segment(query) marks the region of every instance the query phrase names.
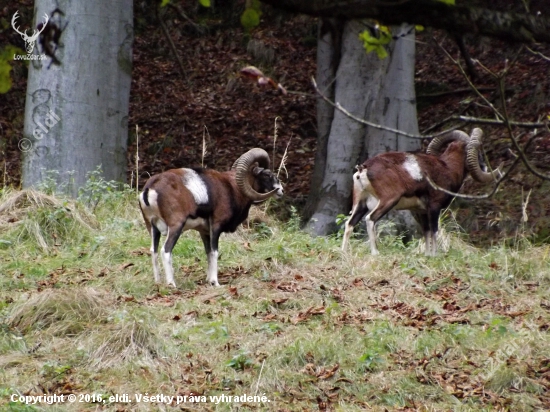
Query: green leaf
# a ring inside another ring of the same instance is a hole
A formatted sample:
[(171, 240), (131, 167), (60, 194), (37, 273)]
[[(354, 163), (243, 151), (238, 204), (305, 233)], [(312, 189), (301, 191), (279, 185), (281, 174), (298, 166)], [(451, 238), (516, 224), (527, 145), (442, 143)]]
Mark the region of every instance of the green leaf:
[(387, 26), (379, 26), (378, 31), (379, 37), (372, 36), (368, 30), (366, 30), (359, 34), (359, 39), (363, 42), (366, 52), (369, 53), (375, 51), (380, 59), (386, 58), (388, 54), (384, 46), (390, 43), (392, 38), (390, 30)]
[(388, 55), (387, 51), (386, 50), (383, 46), (377, 46), (375, 50), (379, 58), (379, 59), (383, 59), (387, 57)]
[(454, 6), (455, 4), (455, 0), (437, 0), (448, 5), (450, 5)]
[(162, 0), (161, 3), (160, 7), (162, 8), (163, 7), (167, 6), (170, 2), (172, 0)]
[(415, 29), (417, 32), (421, 32), (424, 31), (425, 27), (424, 29), (424, 26), (420, 25), (415, 25)]
[(204, 7), (210, 7), (211, 5), (211, 4), (210, 0), (199, 0), (199, 3)]
[(249, 30), (259, 25), (260, 21), (260, 16), (258, 11), (251, 8), (247, 8), (243, 13), (241, 17), (241, 23), (243, 27), (247, 30)]

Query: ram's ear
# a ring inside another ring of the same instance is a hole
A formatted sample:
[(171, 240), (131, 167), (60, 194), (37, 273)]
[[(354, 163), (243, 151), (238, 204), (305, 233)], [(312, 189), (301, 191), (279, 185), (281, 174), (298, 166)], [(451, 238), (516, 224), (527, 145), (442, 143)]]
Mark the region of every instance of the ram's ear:
[(256, 161), (250, 169), (253, 176), (257, 176), (261, 174), (261, 172), (265, 169), (261, 167), (259, 167), (259, 165)]

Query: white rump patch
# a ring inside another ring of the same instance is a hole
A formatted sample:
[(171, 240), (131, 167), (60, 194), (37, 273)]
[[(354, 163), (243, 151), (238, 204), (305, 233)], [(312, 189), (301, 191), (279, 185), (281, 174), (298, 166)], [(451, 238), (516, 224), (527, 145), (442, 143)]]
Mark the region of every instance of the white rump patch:
[(421, 171), (420, 166), (416, 158), (413, 154), (408, 154), (407, 153), (405, 162), (403, 164), (404, 169), (408, 172), (413, 179), (417, 181), (421, 181), (423, 178), (422, 172)]
[(142, 206), (142, 208), (146, 208), (150, 207), (153, 208), (157, 208), (157, 204), (158, 194), (154, 189), (149, 189), (148, 192), (147, 196), (147, 200), (149, 204), (149, 206), (146, 205), (144, 199), (144, 193), (142, 192), (139, 197), (140, 202)]
[(182, 176), (183, 184), (192, 194), (196, 203), (199, 204), (207, 204), (209, 200), (208, 195), (207, 187), (204, 181), (197, 172), (191, 169), (183, 169), (186, 173)]

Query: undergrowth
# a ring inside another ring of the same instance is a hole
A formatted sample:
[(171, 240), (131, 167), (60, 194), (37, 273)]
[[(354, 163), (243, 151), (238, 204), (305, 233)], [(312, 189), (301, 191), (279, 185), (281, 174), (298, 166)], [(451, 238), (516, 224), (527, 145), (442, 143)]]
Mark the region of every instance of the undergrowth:
[[(166, 404), (136, 402), (134, 394), (195, 395), (207, 397), (205, 402), (170, 405), (196, 410), (234, 410), (243, 402), (210, 402), (209, 396), (265, 394), (270, 402), (248, 403), (248, 408), (262, 410), (376, 410), (537, 411), (550, 409), (549, 359), (550, 291), (549, 246), (535, 247), (524, 238), (483, 249), (472, 247), (451, 220), (445, 222), (440, 254), (434, 258), (423, 257), (421, 241), (404, 244), (397, 235), (380, 238), (380, 256), (371, 256), (364, 238), (352, 238), (349, 252), (341, 253), (339, 236), (314, 238), (300, 231), (297, 211), (290, 211), (291, 219), (283, 223), (259, 205), (252, 209), (250, 218), (235, 234), (224, 234), (220, 241), (220, 288), (206, 286), (206, 258), (198, 233), (185, 232), (174, 250), (177, 290), (153, 283), (148, 237), (132, 190), (112, 191), (98, 179), (78, 201), (67, 200), (53, 193), (5, 190), (0, 193), (0, 408), (10, 410), (41, 410), (46, 404), (28, 405), (10, 401), (11, 394), (99, 394), (105, 401), (55, 405), (60, 410), (161, 410)], [(116, 394), (128, 394), (133, 402), (107, 400)]]

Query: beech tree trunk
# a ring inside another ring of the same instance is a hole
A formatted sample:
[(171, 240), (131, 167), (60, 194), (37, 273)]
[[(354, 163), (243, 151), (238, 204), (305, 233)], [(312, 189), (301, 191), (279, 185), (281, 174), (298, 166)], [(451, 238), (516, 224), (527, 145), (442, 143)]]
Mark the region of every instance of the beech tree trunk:
[[(79, 187), (85, 185), (87, 173), (101, 166), (106, 180), (125, 181), (129, 96), (131, 79), (133, 28), (133, 0), (101, 0), (89, 1), (67, 0), (35, 0), (35, 27), (46, 13), (50, 18), (50, 22), (63, 29), (55, 55), (61, 64), (52, 64), (52, 58), (30, 62), (25, 113), (24, 137), (27, 144), (22, 167), (23, 187), (31, 187), (41, 183), (50, 171), (56, 172), (59, 186), (67, 188), (69, 193), (75, 195)], [(44, 54), (44, 49), (37, 44), (33, 53)]]
[[(316, 81), (319, 88), (329, 99), (334, 100), (334, 81), (339, 63), (341, 50), (341, 44), (344, 22), (336, 19), (325, 19), (319, 21), (317, 51), (317, 66)], [(318, 97), (316, 103), (317, 131), (317, 142), (314, 166), (308, 199), (302, 215), (308, 219), (312, 216), (322, 195), (321, 186), (323, 182), (327, 159), (327, 145), (335, 110), (333, 106), (320, 97)]]
[[(380, 124), (412, 133), (418, 133), (414, 88), (414, 32), (411, 27), (406, 25), (393, 29), (393, 34), (399, 38), (390, 44), (387, 58), (381, 60), (375, 53), (367, 54), (357, 35), (366, 28), (359, 20), (348, 20), (343, 25), (341, 47), (341, 52), (317, 54), (327, 60), (318, 60), (318, 72), (334, 64), (338, 56), (336, 75), (333, 80), (334, 88), (334, 99), (354, 115)], [(366, 158), (388, 150), (414, 150), (420, 148), (420, 141), (373, 128), (368, 128), (356, 122), (339, 111), (334, 111), (326, 147), (326, 156), (324, 166), (315, 164), (314, 179), (318, 179), (322, 174), (321, 185), (312, 186), (312, 193), (307, 205), (313, 212), (306, 226), (306, 230), (315, 235), (325, 235), (337, 230), (336, 219), (338, 214), (347, 214), (351, 206), (352, 177), (355, 165), (362, 163)], [(320, 36), (319, 43), (327, 40)], [(320, 79), (326, 84), (328, 79)], [(318, 145), (324, 145), (322, 139)], [(320, 133), (324, 130), (319, 126)], [(332, 33), (333, 38), (338, 36)]]

